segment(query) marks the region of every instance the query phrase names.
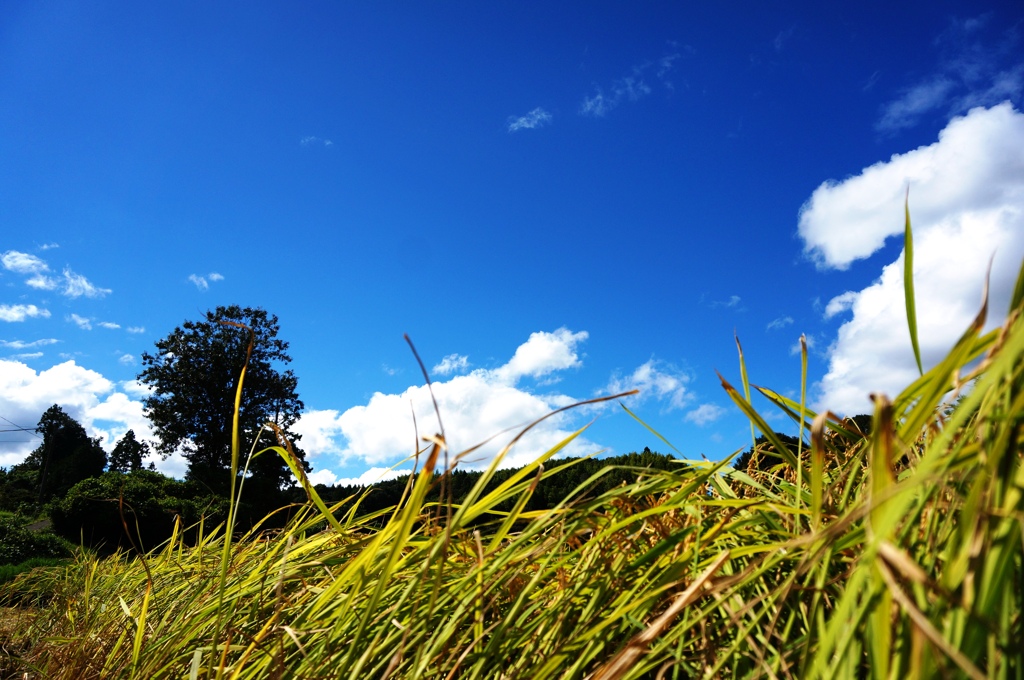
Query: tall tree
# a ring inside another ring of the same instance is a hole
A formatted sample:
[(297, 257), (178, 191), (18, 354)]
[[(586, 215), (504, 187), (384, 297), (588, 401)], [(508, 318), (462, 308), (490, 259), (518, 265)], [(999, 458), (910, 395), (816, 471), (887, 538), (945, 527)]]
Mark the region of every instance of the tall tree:
[(108, 471), (128, 473), (142, 469), (144, 457), (149, 454), (149, 447), (147, 443), (137, 439), (133, 430), (129, 429), (122, 438), (118, 441), (109, 457)]
[(54, 404), (41, 417), (36, 429), (43, 438), (43, 443), (28, 456), (25, 461), (11, 469), (15, 476), (31, 478), (38, 491), (37, 498), (41, 503), (64, 494), (75, 484), (82, 480), (102, 474), (106, 461), (106, 454), (100, 445), (99, 438), (90, 438), (82, 425), (69, 415), (58, 405)]
[[(245, 376), (239, 412), (241, 454), (245, 456), (265, 422), (273, 422), (294, 441), (299, 437), (290, 431), (304, 407), (296, 392), (297, 379), (293, 372), (281, 368), (291, 361), (287, 343), (278, 338), (278, 318), (259, 308), (243, 308), (236, 305), (209, 310), (201, 321), (188, 321), (157, 342), (155, 352), (142, 354), (143, 369), (137, 378), (153, 389), (143, 403), (158, 440), (157, 450), (165, 456), (179, 450), (188, 461), (188, 477), (204, 484), (217, 493), (225, 493), (230, 483), (232, 424), (236, 387), (246, 359), (251, 331), (224, 322), (243, 324), (251, 329), (253, 346)], [(256, 459), (250, 469), (253, 481), (245, 484), (255, 492), (275, 492), (292, 479), (286, 465), (277, 455), (265, 455)], [(259, 447), (275, 442), (273, 435), (265, 432)]]

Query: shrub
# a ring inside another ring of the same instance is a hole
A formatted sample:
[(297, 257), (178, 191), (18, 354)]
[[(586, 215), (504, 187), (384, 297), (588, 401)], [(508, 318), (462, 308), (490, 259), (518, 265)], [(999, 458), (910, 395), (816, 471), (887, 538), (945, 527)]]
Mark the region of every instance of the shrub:
[(149, 550), (171, 537), (176, 516), (180, 516), (184, 525), (194, 524), (203, 516), (216, 518), (224, 515), (223, 500), (214, 498), (195, 484), (176, 480), (150, 470), (139, 470), (129, 473), (107, 472), (99, 477), (83, 480), (70, 489), (66, 496), (50, 505), (49, 510), (55, 532), (71, 541), (105, 552), (126, 549)]
[(63, 558), (70, 557), (73, 549), (69, 543), (50, 532), (33, 532), (27, 528), (22, 520), (12, 515), (0, 516), (0, 565), (15, 565), (33, 558)]

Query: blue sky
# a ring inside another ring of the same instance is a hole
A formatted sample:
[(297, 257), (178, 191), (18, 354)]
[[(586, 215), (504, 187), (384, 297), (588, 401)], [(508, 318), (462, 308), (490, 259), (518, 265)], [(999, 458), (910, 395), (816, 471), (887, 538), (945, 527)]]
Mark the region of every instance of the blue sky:
[[(810, 400), (844, 413), (866, 412), (870, 390), (897, 391), (914, 373), (901, 308), (902, 194), (909, 185), (919, 244), (916, 257), (923, 349), (932, 362), (953, 342), (979, 303), (985, 265), (995, 252), (995, 300), (1006, 300), (1024, 253), (1024, 10), (1018, 2), (633, 4), (317, 3), (303, 8), (265, 3), (13, 3), (0, 12), (0, 417), (30, 427), (56, 401), (111, 445), (128, 427), (146, 433), (135, 377), (140, 355), (179, 324), (221, 304), (261, 306), (279, 317), (307, 411), (299, 428), (319, 481), (372, 477), (413, 449), (410, 401), (422, 429), (431, 429), (420, 373), (401, 334), (409, 333), (435, 379), (450, 440), (459, 449), (572, 401), (639, 386), (642, 395), (627, 402), (686, 456), (717, 459), (749, 444), (749, 427), (719, 386), (715, 371), (738, 383), (735, 331), (743, 342), (753, 382), (798, 395), (801, 365), (793, 350), (802, 332), (810, 339)], [(573, 453), (668, 449), (615, 405), (549, 419), (509, 460), (521, 462), (593, 419)], [(30, 436), (7, 432), (0, 443), (0, 466), (16, 463), (36, 445)], [(173, 458), (157, 465), (179, 475), (183, 464)], [(468, 462), (479, 466), (493, 453), (494, 443)]]

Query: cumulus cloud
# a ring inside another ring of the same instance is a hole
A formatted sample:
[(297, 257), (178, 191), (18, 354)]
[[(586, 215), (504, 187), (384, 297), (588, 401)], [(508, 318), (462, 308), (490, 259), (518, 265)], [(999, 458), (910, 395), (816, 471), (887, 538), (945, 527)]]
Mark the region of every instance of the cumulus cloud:
[(640, 366), (626, 377), (613, 377), (605, 391), (610, 394), (620, 393), (636, 389), (640, 392), (631, 400), (640, 401), (652, 398), (665, 402), (667, 410), (684, 408), (691, 400), (687, 387), (691, 377), (672, 367), (663, 367), (652, 358)]
[[(990, 327), (1001, 321), (1000, 315), (1006, 310), (1024, 253), (1024, 136), (1024, 115), (1006, 103), (989, 109), (976, 109), (948, 124), (935, 144), (897, 155), (841, 182), (828, 182), (817, 189), (800, 213), (800, 233), (807, 251), (820, 268), (846, 269), (855, 260), (868, 257), (882, 247), (887, 237), (903, 233), (903, 190), (910, 185), (910, 207), (914, 230), (916, 307), (923, 363), (930, 366), (943, 357), (979, 310), (986, 269), (993, 255), (990, 298)], [(829, 370), (821, 382), (819, 405), (850, 414), (869, 409), (868, 394), (874, 390), (893, 394), (917, 376), (906, 323), (903, 290), (903, 254), (884, 267), (879, 278), (864, 290), (847, 292), (830, 300), (825, 311), (826, 318), (851, 313), (829, 351)]]
[(456, 354), (450, 354), (443, 358), (443, 360), (431, 369), (432, 373), (445, 376), (466, 371), (470, 365), (467, 356)]
[(541, 107), (537, 107), (526, 114), (522, 116), (513, 116), (508, 119), (508, 132), (511, 133), (526, 129), (533, 129), (541, 127), (552, 121), (552, 115)]
[(960, 114), (979, 106), (991, 106), (1008, 99), (1019, 102), (1024, 94), (1024, 64), (1015, 43), (1018, 38), (1015, 28), (995, 42), (985, 40), (981, 32), (990, 17), (983, 16), (961, 20), (953, 20), (935, 42), (942, 55), (935, 70), (918, 81), (905, 87), (897, 97), (884, 105), (875, 127), (881, 133), (893, 133), (913, 127), (928, 113), (938, 112), (950, 115)]
[(99, 322), (98, 325), (103, 328), (114, 330), (122, 328), (119, 324), (111, 322)]
[(721, 418), (726, 413), (726, 409), (711, 403), (705, 403), (690, 411), (685, 415), (684, 420), (702, 427)]
[(0, 304), (0, 321), (13, 322), (21, 322), (28, 318), (50, 318), (50, 312), (44, 308), (39, 308), (35, 305), (30, 304), (26, 305), (19, 304), (13, 305)]
[[(119, 392), (113, 383), (98, 372), (83, 367), (70, 360), (38, 372), (22, 362), (0, 359), (0, 412), (13, 423), (26, 428), (34, 428), (43, 412), (54, 404), (58, 404), (69, 415), (79, 421), (91, 436), (100, 437), (104, 448), (110, 451), (117, 440), (129, 429), (133, 429), (139, 438), (153, 440), (150, 425), (144, 414), (141, 401), (123, 388)], [(28, 433), (23, 439), (0, 442), (0, 466), (9, 466), (21, 462), (42, 440)], [(151, 459), (162, 472), (180, 477), (184, 475), (186, 462), (179, 456), (173, 456), (165, 461), (154, 455)]]
[(5, 269), (20, 274), (36, 274), (48, 271), (49, 267), (43, 260), (33, 255), (13, 250), (9, 250), (0, 255), (0, 261)]
[[(495, 436), (500, 435), (469, 458), (467, 465), (484, 465), (511, 437), (511, 432), (575, 400), (565, 394), (538, 394), (519, 385), (522, 380), (550, 378), (552, 373), (581, 366), (577, 345), (587, 338), (586, 332), (572, 332), (563, 328), (553, 332), (534, 332), (505, 365), (492, 369), (478, 368), (469, 373), (433, 383), (433, 389), (449, 440), (450, 452), (455, 454)], [(420, 436), (436, 433), (439, 424), (426, 386), (413, 386), (397, 394), (375, 393), (366, 404), (353, 407), (341, 413), (335, 410), (315, 410), (304, 413), (294, 428), (302, 437), (303, 448), (313, 456), (332, 454), (344, 460), (379, 466), (392, 464), (412, 454), (419, 444), (414, 438), (413, 412)], [(569, 435), (574, 430), (571, 414), (559, 414), (544, 421), (519, 442), (506, 461), (507, 465), (522, 464), (547, 450)], [(597, 447), (581, 437), (567, 451), (578, 455), (595, 451)]]
[(127, 333), (134, 334), (140, 334), (145, 332), (145, 328), (140, 326), (131, 326), (125, 329)]
[(902, 234), (904, 227), (902, 206), (905, 190), (909, 185), (913, 221), (916, 228), (937, 223), (948, 216), (964, 212), (979, 213), (997, 207), (1016, 211), (1022, 203), (1020, 180), (1024, 167), (1024, 129), (1021, 125), (1022, 116), (1008, 102), (989, 109), (974, 109), (966, 116), (953, 119), (939, 135), (939, 141), (866, 168), (859, 175), (840, 182), (828, 181), (819, 186), (801, 209), (798, 228), (806, 252), (820, 268), (846, 269), (855, 260), (866, 258), (881, 248), (887, 237)]
[(122, 365), (129, 366), (135, 365), (137, 359), (131, 354), (125, 353), (120, 356), (118, 360)]
[(67, 318), (67, 320), (77, 325), (81, 330), (92, 330), (92, 326), (91, 319), (72, 313)]
[(519, 346), (511, 360), (506, 364), (493, 372), (494, 378), (502, 382), (513, 384), (523, 377), (541, 378), (553, 372), (581, 366), (581, 362), (576, 351), (576, 346), (588, 338), (588, 333), (584, 331), (574, 333), (563, 327), (552, 333), (546, 332), (538, 332), (532, 333), (526, 343)]

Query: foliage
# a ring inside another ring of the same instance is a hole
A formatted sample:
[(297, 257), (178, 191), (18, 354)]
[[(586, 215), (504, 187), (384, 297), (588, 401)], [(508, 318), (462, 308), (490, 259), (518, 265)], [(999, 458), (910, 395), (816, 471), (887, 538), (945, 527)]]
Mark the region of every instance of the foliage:
[(33, 558), (70, 558), (72, 550), (70, 544), (52, 533), (47, 531), (36, 532), (27, 528), (23, 519), (5, 513), (0, 518), (0, 565), (16, 565)]
[(107, 472), (98, 477), (85, 480), (71, 488), (66, 496), (50, 506), (50, 514), (55, 532), (69, 540), (109, 554), (118, 549), (150, 549), (169, 539), (173, 532), (176, 518), (180, 518), (189, 525), (204, 517), (219, 521), (225, 516), (224, 501), (210, 495), (201, 485), (176, 480), (154, 471), (140, 469), (130, 473)]
[(19, 575), (30, 571), (37, 568), (50, 568), (62, 565), (68, 562), (70, 558), (70, 552), (67, 557), (34, 557), (17, 564), (0, 564), (0, 584), (4, 584), (12, 581)]
[[(554, 508), (578, 488), (580, 495), (597, 496), (618, 486), (634, 482), (647, 470), (683, 470), (683, 460), (653, 452), (646, 447), (643, 451), (601, 458), (563, 458), (550, 461), (546, 467), (551, 471), (560, 467), (559, 473), (549, 475), (540, 480), (524, 507), (528, 511)], [(371, 513), (400, 505), (409, 477), (404, 476), (396, 479), (382, 481), (366, 486), (336, 486), (316, 485), (316, 491), (328, 504), (359, 496), (361, 512)], [(484, 475), (485, 471), (454, 469), (449, 475), (444, 485), (445, 492), (456, 504), (463, 503)], [(522, 468), (508, 468), (494, 471), (484, 486), (484, 494), (489, 493), (520, 472)], [(441, 502), (442, 484), (432, 486), (425, 498), (426, 502)], [(300, 487), (290, 494), (292, 502), (303, 502), (306, 494)], [(508, 511), (512, 510), (513, 500), (497, 506), (499, 510)]]
[[(165, 456), (180, 449), (189, 462), (188, 478), (198, 481), (220, 495), (227, 495), (231, 454), (235, 385), (248, 356), (244, 392), (238, 412), (240, 435), (247, 449), (262, 434), (259, 448), (276, 443), (274, 437), (263, 430), (264, 423), (272, 422), (292, 438), (298, 437), (288, 429), (296, 422), (303, 406), (296, 392), (297, 378), (291, 370), (280, 370), (279, 366), (291, 362), (287, 343), (277, 337), (279, 329), (277, 317), (259, 308), (241, 308), (235, 305), (206, 312), (202, 321), (188, 321), (157, 342), (155, 352), (142, 354), (143, 369), (137, 379), (154, 389), (143, 403), (159, 442), (157, 449)], [(277, 499), (277, 492), (290, 478), (287, 467), (277, 457), (261, 456), (253, 461), (249, 484), (255, 493)]]
[(116, 444), (109, 457), (108, 466), (109, 471), (128, 473), (142, 469), (145, 456), (149, 454), (149, 447), (147, 443), (137, 439), (133, 430), (129, 429), (125, 434)]
[[(752, 446), (737, 457), (733, 465), (736, 470), (752, 472), (754, 470), (767, 471), (777, 465), (783, 464), (785, 461), (777, 452), (774, 445), (767, 435), (762, 434), (756, 438)], [(799, 441), (797, 437), (793, 437), (779, 432), (774, 432), (775, 439), (782, 442), (789, 449), (795, 451)]]
[(43, 438), (43, 443), (28, 456), (25, 461), (13, 467), (7, 481), (23, 491), (36, 490), (38, 501), (44, 502), (64, 494), (79, 481), (101, 474), (106, 464), (106, 454), (100, 445), (98, 438), (90, 438), (81, 424), (64, 412), (59, 405), (53, 404), (41, 417), (36, 430)]

